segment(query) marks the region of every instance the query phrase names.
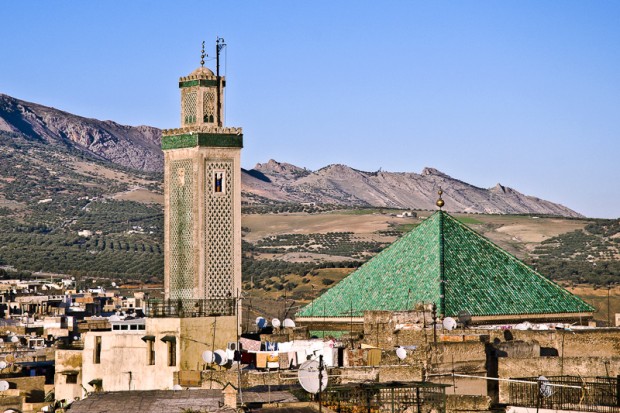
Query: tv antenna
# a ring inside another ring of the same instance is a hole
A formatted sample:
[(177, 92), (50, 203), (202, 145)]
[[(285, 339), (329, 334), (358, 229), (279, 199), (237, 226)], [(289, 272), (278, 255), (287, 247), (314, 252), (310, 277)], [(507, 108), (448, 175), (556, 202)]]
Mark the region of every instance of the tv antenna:
[(215, 363), (219, 365), (220, 367), (225, 366), (228, 362), (229, 361), (225, 350), (216, 350), (213, 354), (213, 358)]
[(265, 318), (261, 317), (257, 317), (256, 320), (256, 324), (259, 330), (262, 330), (267, 325), (267, 321)]
[(445, 317), (442, 322), (444, 329), (449, 331), (453, 330), (457, 327), (457, 323), (455, 319), (451, 317)]
[(300, 367), (298, 373), (298, 380), (303, 389), (312, 394), (316, 394), (321, 392), (327, 387), (328, 379), (322, 360), (322, 356), (320, 356), (318, 360), (310, 360), (303, 363)]
[(554, 391), (554, 390), (548, 379), (544, 376), (543, 377), (542, 375), (538, 377), (539, 389), (540, 395), (543, 397), (549, 397), (553, 395)]
[(217, 108), (216, 112), (217, 120), (217, 126), (220, 127), (222, 126), (221, 111), (221, 99), (220, 95), (221, 91), (220, 63), (220, 53), (222, 49), (227, 46), (223, 38), (217, 37), (216, 42), (216, 68), (217, 90)]
[(214, 362), (214, 356), (212, 351), (208, 350), (207, 350), (202, 353), (202, 358), (205, 363), (210, 364)]

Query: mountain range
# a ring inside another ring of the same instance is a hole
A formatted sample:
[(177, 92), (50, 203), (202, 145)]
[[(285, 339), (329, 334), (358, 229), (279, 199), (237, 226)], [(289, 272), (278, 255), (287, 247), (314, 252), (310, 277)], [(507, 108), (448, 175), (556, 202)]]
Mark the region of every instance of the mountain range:
[[(582, 217), (579, 213), (559, 204), (523, 194), (511, 188), (498, 184), (491, 188), (480, 188), (451, 177), (433, 168), (424, 168), (421, 173), (380, 171), (374, 172), (360, 171), (345, 165), (335, 164), (313, 171), (286, 163), (271, 160), (266, 163), (259, 163), (252, 169), (242, 171), (243, 200), (248, 203), (274, 202), (331, 204), (354, 207), (370, 207), (412, 209), (434, 209), (439, 188), (444, 191), (445, 209), (456, 212), (504, 214), (540, 214), (570, 217)], [(163, 155), (159, 144), (162, 130), (149, 126), (124, 126), (108, 120), (104, 121), (83, 117), (49, 107), (0, 94), (0, 131), (18, 133), (31, 140), (51, 146), (64, 148), (124, 167), (128, 171), (161, 172), (163, 168)]]

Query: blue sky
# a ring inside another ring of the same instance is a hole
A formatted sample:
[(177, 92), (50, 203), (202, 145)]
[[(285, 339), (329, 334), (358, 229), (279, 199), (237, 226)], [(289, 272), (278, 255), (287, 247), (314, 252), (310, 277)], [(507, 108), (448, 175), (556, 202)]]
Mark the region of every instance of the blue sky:
[(333, 163), (343, 163), (358, 169), (419, 172), (427, 165), (479, 187), (490, 187), (499, 182), (522, 192), (563, 204), (588, 216), (620, 218), (620, 1), (325, 1), (239, 2), (241, 1), (111, 1), (0, 1), (0, 92), (81, 115), (133, 125), (147, 124), (168, 129), (179, 125), (178, 77), (188, 74), (199, 65), (200, 41), (206, 40), (212, 58), (216, 35), (224, 38), (228, 45), (224, 59), (227, 80), (226, 124), (245, 128), (244, 168), (271, 158), (314, 169)]

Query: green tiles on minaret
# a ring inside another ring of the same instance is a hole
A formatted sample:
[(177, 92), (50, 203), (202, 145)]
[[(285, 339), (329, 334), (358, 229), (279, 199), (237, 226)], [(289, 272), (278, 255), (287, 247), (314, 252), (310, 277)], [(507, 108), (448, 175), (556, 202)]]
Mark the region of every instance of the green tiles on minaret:
[[(297, 317), (361, 317), (366, 310), (381, 310), (400, 311), (413, 310), (418, 303), (436, 303), (439, 315), (455, 317), (461, 311), (468, 311), (472, 316), (485, 317), (580, 313), (588, 313), (595, 310), (583, 301), (549, 280), (440, 209), (419, 225), (297, 313)], [(444, 282), (445, 296), (442, 301), (442, 278)]]
[[(163, 130), (161, 139), (164, 156), (164, 238), (166, 247), (164, 253), (164, 290), (166, 299), (182, 302), (192, 311), (209, 301), (208, 308), (215, 314), (231, 314), (228, 301), (241, 294), (241, 171), (240, 157), (243, 144), (242, 128), (224, 126), (223, 107), (225, 80), (219, 73), (219, 63), (215, 74), (204, 66), (205, 51), (203, 42), (201, 66), (188, 75), (179, 79), (180, 93), (180, 128)], [(224, 43), (219, 37), (216, 43), (217, 60)]]

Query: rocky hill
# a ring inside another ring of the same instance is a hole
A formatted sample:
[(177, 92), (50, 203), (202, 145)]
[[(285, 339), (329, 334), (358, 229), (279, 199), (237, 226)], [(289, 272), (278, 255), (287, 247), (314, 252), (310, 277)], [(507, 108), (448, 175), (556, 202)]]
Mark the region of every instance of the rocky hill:
[[(248, 204), (266, 202), (332, 204), (350, 207), (368, 207), (418, 209), (433, 209), (439, 187), (444, 190), (447, 210), (457, 212), (504, 214), (542, 214), (577, 217), (582, 215), (561, 205), (523, 194), (499, 184), (490, 189), (480, 188), (453, 178), (433, 168), (425, 168), (421, 173), (371, 172), (359, 171), (345, 165), (330, 165), (315, 171), (271, 160), (243, 173), (242, 179), (244, 199)], [(138, 171), (162, 172), (163, 156), (159, 145), (161, 133), (159, 129), (148, 126), (127, 126), (108, 121), (85, 118), (56, 109), (23, 101), (0, 93), (0, 131), (16, 133), (25, 138), (52, 147), (68, 149), (73, 153), (85, 155)]]
[(272, 160), (263, 164), (257, 164), (254, 169), (245, 172), (242, 178), (246, 199), (251, 203), (250, 194), (260, 197), (283, 202), (330, 204), (364, 207), (434, 209), (438, 188), (443, 188), (447, 211), (460, 212), (496, 214), (534, 214), (555, 215), (569, 217), (581, 217), (578, 213), (564, 206), (535, 197), (525, 195), (511, 188), (498, 184), (491, 189), (480, 188), (451, 177), (433, 168), (425, 168), (421, 173), (367, 172), (356, 170), (345, 165), (330, 165), (316, 171), (311, 171), (288, 164)]
[(163, 166), (163, 157), (160, 147), (161, 130), (148, 126), (139, 126), (135, 127), (120, 125), (112, 121), (103, 121), (81, 117), (56, 109), (20, 100), (0, 93), (0, 131), (13, 132), (18, 132), (32, 139), (39, 140), (52, 145), (59, 145), (70, 148), (72, 147), (90, 154), (126, 167), (146, 171), (161, 171)]

